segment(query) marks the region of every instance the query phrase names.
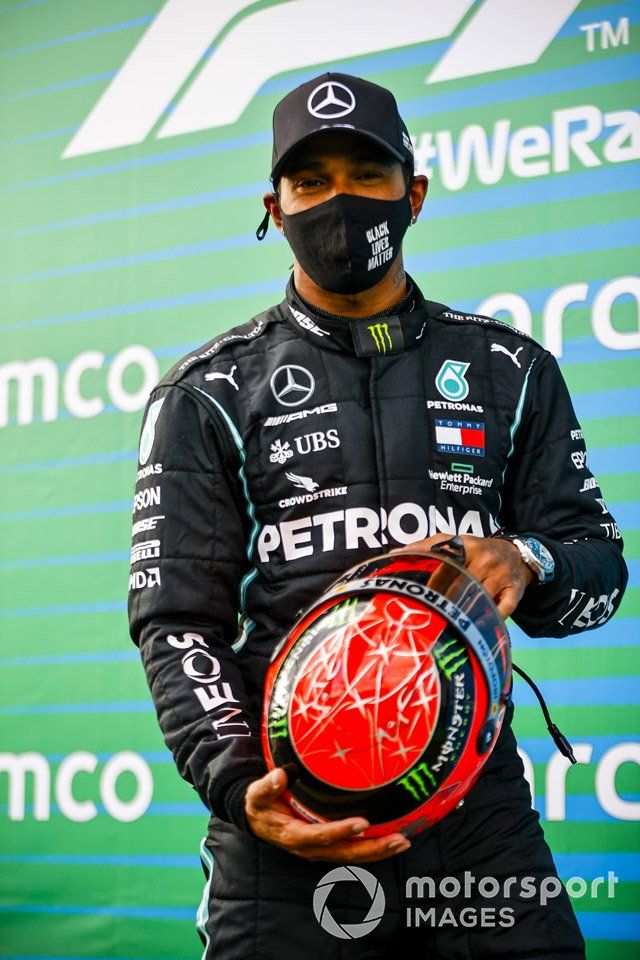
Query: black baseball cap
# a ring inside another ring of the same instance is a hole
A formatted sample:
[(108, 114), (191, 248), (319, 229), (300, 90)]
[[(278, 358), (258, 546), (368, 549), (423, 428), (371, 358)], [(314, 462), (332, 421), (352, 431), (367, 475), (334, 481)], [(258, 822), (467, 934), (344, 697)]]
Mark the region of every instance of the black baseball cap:
[(340, 73), (328, 72), (297, 87), (283, 98), (276, 106), (273, 117), (273, 146), (271, 179), (274, 183), (280, 176), (283, 166), (296, 148), (316, 134), (337, 129), (356, 133), (377, 143), (403, 164), (413, 160), (413, 147), (406, 127), (399, 113), (395, 97), (388, 89), (355, 76)]

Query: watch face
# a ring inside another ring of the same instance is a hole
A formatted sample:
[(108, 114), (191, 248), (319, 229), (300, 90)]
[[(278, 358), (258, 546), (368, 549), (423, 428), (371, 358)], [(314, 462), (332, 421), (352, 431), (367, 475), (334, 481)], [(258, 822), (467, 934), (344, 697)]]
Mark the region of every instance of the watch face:
[(531, 551), (545, 572), (550, 572), (554, 570), (554, 561), (552, 556), (546, 547), (537, 540), (533, 538), (523, 538), (523, 541)]

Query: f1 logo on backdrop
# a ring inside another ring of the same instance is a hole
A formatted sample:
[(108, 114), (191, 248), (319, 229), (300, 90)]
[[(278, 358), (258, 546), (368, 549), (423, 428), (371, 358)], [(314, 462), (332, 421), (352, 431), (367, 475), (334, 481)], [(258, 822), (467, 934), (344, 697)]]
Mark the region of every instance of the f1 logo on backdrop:
[[(366, 14), (359, 0), (292, 0), (250, 12), (254, 0), (168, 0), (69, 143), (62, 157), (69, 158), (142, 142), (160, 122), (156, 137), (165, 138), (235, 123), (264, 83), (277, 74), (318, 64), (338, 64), (341, 60), (457, 35), (425, 80), (426, 84), (536, 63), (581, 0), (486, 0), (481, 4), (466, 0), (396, 0), (390, 16), (388, 0), (368, 0)], [(245, 10), (249, 11), (223, 37), (208, 56), (211, 46), (226, 25)], [(193, 73), (193, 78), (164, 120), (165, 113)], [(476, 11), (464, 19), (474, 5)]]

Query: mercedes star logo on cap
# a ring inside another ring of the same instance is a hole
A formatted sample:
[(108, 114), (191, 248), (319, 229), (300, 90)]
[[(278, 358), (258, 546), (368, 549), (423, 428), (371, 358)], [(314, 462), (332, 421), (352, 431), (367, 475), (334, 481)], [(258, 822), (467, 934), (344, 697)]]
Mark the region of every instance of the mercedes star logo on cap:
[(355, 97), (351, 90), (343, 84), (335, 81), (327, 81), (316, 87), (309, 96), (307, 103), (307, 108), (312, 115), (321, 119), (336, 119), (347, 115), (353, 111), (356, 104)]
[(273, 394), (280, 404), (290, 407), (297, 406), (308, 400), (313, 394), (315, 387), (315, 381), (312, 375), (306, 368), (296, 365), (286, 365), (278, 368), (271, 377), (270, 383)]

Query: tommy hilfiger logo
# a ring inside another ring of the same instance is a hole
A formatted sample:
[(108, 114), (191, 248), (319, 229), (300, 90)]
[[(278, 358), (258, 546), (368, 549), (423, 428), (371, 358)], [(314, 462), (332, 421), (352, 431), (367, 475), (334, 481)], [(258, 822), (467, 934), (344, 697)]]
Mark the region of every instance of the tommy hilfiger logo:
[(480, 457), (485, 457), (485, 426), (484, 422), (452, 420), (445, 420), (435, 419), (436, 449), (440, 452)]

